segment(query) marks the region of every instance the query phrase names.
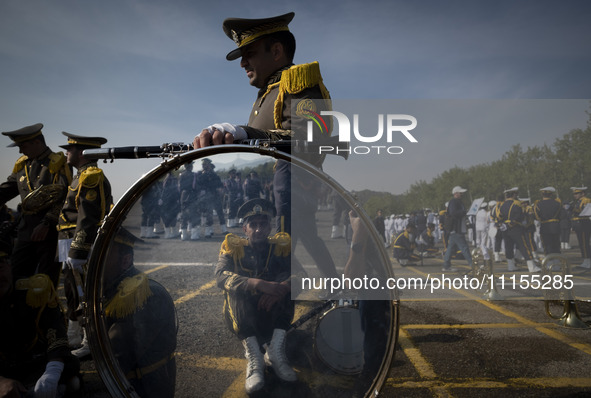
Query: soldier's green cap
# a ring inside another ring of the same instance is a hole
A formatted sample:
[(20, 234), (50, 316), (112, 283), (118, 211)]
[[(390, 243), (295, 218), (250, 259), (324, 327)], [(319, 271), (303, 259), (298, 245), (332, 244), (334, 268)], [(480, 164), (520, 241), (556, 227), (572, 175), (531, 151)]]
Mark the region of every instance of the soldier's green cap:
[(43, 123), (38, 123), (33, 125), (27, 126), (17, 130), (6, 132), (2, 132), (3, 135), (7, 136), (14, 141), (12, 144), (8, 145), (8, 147), (14, 147), (19, 145), (25, 142), (35, 138), (42, 134)]
[(288, 25), (295, 15), (294, 11), (289, 13), (269, 18), (256, 19), (228, 18), (223, 21), (223, 29), (225, 34), (237, 44), (238, 48), (227, 54), (226, 59), (230, 61), (237, 59), (242, 56), (242, 48), (267, 35), (282, 31), (289, 31)]
[(246, 201), (238, 210), (237, 215), (238, 218), (242, 218), (245, 221), (250, 217), (258, 215), (264, 215), (269, 217), (269, 219), (273, 218), (276, 214), (276, 210), (273, 204), (269, 201), (265, 199), (260, 198), (257, 198)]
[(65, 145), (61, 145), (60, 147), (67, 150), (70, 147), (76, 145), (86, 147), (100, 148), (104, 144), (107, 142), (107, 139), (102, 137), (93, 137), (77, 135), (65, 132), (61, 133), (68, 138), (68, 143)]

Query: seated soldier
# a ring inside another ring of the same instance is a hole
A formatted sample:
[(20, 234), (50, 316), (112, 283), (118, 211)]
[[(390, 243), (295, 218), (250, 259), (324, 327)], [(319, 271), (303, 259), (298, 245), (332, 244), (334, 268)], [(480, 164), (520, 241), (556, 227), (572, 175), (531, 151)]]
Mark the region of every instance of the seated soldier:
[(419, 236), (416, 241), (417, 245), (417, 249), (421, 254), (423, 258), (430, 258), (434, 256), (438, 251), (435, 247), (435, 237), (434, 239), (435, 224), (432, 223), (428, 223), (427, 226)]
[(148, 278), (133, 265), (134, 245), (139, 239), (122, 227), (114, 239), (110, 247), (104, 271), (105, 321), (113, 353), (122, 371), (139, 396), (143, 398), (158, 398), (175, 397), (176, 365), (174, 355), (176, 347), (177, 325), (174, 304), (167, 290), (157, 282)]
[(414, 265), (414, 262), (419, 261), (420, 257), (415, 254), (414, 255), (415, 241), (414, 235), (416, 231), (415, 224), (409, 223), (406, 227), (404, 231), (398, 235), (394, 241), (393, 246), (393, 254), (394, 258), (398, 261), (401, 266)]
[(46, 397), (65, 396), (80, 390), (79, 360), (70, 353), (67, 340), (65, 319), (58, 302), (58, 298), (50, 278), (44, 274), (37, 274), (25, 279), (13, 280), (9, 257), (12, 246), (5, 233), (0, 239), (0, 317), (2, 324), (0, 331), (0, 397), (18, 397), (25, 396)]
[[(246, 239), (231, 234), (227, 235), (222, 245), (216, 271), (217, 284), (225, 293), (224, 313), (227, 326), (242, 342), (247, 360), (245, 389), (248, 394), (261, 390), (264, 386), (265, 363), (273, 368), (280, 380), (292, 382), (297, 380), (296, 374), (287, 361), (285, 350), (286, 331), (292, 322), (295, 307), (290, 295), (291, 290), (290, 281), (291, 277), (290, 260), (291, 240), (287, 233), (278, 233), (272, 238), (268, 237), (271, 231), (271, 222), (276, 213), (275, 208), (270, 201), (258, 198), (247, 201), (238, 209), (238, 217), (244, 220), (243, 229)], [(263, 355), (261, 351), (261, 343), (267, 352)]]

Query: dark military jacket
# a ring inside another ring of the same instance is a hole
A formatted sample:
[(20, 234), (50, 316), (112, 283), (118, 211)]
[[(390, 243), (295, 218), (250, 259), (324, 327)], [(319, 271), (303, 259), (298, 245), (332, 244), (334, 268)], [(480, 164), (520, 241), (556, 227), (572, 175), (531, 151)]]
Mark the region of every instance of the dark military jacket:
[(15, 165), (12, 173), (4, 183), (0, 184), (0, 203), (4, 203), (20, 195), (22, 201), (32, 192), (41, 187), (55, 184), (63, 187), (63, 194), (58, 197), (49, 197), (37, 206), (37, 210), (23, 212), (23, 216), (19, 225), (18, 234), (19, 241), (30, 241), (30, 237), (34, 228), (43, 222), (52, 227), (56, 225), (65, 194), (65, 190), (71, 180), (71, 170), (67, 163), (65, 155), (61, 152), (54, 153), (48, 147), (40, 156), (34, 159), (29, 159), (26, 155), (19, 158)]
[[(295, 139), (300, 140), (306, 140), (307, 134), (307, 118), (293, 114), (292, 108), (304, 108), (313, 110), (320, 115), (322, 109), (327, 110), (331, 108), (328, 102), (330, 96), (322, 81), (318, 64), (318, 62), (308, 64), (298, 65), (289, 65), (275, 72), (269, 79), (266, 86), (262, 88), (259, 92), (250, 114), (248, 125), (244, 127), (249, 138), (270, 139), (274, 141)], [(291, 185), (289, 165), (284, 161), (278, 161), (275, 169), (274, 186), (275, 191), (289, 191)], [(320, 169), (325, 156), (312, 153), (297, 155)], [(322, 134), (330, 135), (331, 131), (322, 132), (314, 125), (314, 139), (319, 138)], [(332, 130), (330, 121), (327, 129)]]
[(578, 215), (583, 211), (587, 204), (591, 203), (591, 199), (586, 196), (582, 196), (582, 197), (577, 200), (577, 201), (573, 203), (572, 210), (572, 216), (571, 220), (574, 222), (582, 222), (589, 223), (591, 218), (587, 217), (582, 217)]
[(98, 168), (95, 161), (81, 166), (69, 187), (65, 202), (62, 208), (58, 222), (59, 239), (73, 239), (68, 254), (69, 258), (86, 259), (98, 232), (100, 226), (105, 216), (109, 211), (113, 202), (110, 183), (106, 178), (102, 170)]
[[(56, 360), (66, 361), (71, 355), (67, 340), (65, 320), (51, 281), (46, 275), (39, 274), (16, 282), (17, 288), (0, 300), (0, 318), (2, 322), (0, 329), (0, 375), (15, 378), (24, 382), (22, 375), (31, 374), (39, 358), (45, 366), (45, 362)], [(31, 286), (35, 287), (35, 294), (28, 295), (28, 290)]]
[(225, 250), (223, 245), (215, 271), (218, 287), (231, 294), (254, 294), (248, 290), (247, 281), (250, 278), (262, 279), (268, 281), (283, 282), (289, 280), (291, 275), (290, 258), (288, 253), (278, 255), (275, 250), (276, 245), (268, 243), (263, 247), (257, 250), (247, 244), (248, 240), (239, 238), (243, 243), (239, 245), (244, 249), (237, 249), (241, 254), (236, 254), (236, 249)]
[[(176, 349), (178, 328), (174, 303), (168, 291), (159, 283), (150, 279), (133, 266), (119, 276), (113, 284), (105, 288), (105, 321), (113, 354), (118, 361), (121, 369), (140, 397), (145, 398), (171, 398), (175, 396), (176, 365), (174, 354)], [(125, 296), (124, 300), (117, 302), (115, 298)], [(124, 296), (118, 293), (125, 290)]]
[(510, 228), (515, 227), (522, 226), (525, 219), (525, 215), (520, 201), (515, 199), (506, 199), (501, 206), (497, 208), (497, 219), (501, 222), (505, 224)]
[(537, 220), (540, 221), (540, 233), (551, 233), (556, 234), (560, 233), (560, 224), (562, 213), (562, 204), (559, 199), (545, 198), (540, 201), (536, 201), (533, 208), (534, 214)]
[(410, 240), (410, 234), (406, 231), (404, 231), (398, 235), (395, 240), (393, 244), (394, 249), (393, 250), (393, 254), (394, 258), (401, 259), (409, 259), (413, 253), (415, 247), (415, 243)]

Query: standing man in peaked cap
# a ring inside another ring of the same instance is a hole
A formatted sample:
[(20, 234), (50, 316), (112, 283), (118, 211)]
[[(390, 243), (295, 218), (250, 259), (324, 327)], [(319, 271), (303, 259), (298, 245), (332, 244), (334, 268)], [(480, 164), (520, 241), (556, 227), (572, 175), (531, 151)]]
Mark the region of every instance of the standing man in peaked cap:
[(42, 132), (43, 124), (39, 123), (12, 131), (1, 133), (14, 141), (9, 147), (17, 146), (23, 155), (16, 162), (13, 170), (4, 183), (0, 184), (0, 205), (18, 196), (21, 198), (22, 216), (18, 228), (18, 238), (11, 259), (14, 279), (18, 279), (40, 273), (48, 275), (57, 288), (60, 266), (56, 259), (57, 235), (56, 227), (60, 210), (71, 178), (71, 169), (67, 164), (65, 155), (61, 152), (54, 152), (47, 146)]
[(506, 257), (509, 271), (517, 271), (514, 260), (514, 248), (517, 248), (526, 260), (529, 272), (538, 272), (541, 270), (535, 263), (533, 257), (533, 248), (529, 240), (526, 236), (526, 231), (523, 223), (525, 219), (525, 214), (521, 205), (521, 202), (517, 199), (518, 195), (518, 188), (515, 187), (504, 191), (505, 196), (505, 200), (497, 210), (497, 218), (501, 224), (500, 226), (505, 244)]
[(85, 267), (92, 245), (102, 222), (112, 205), (111, 187), (102, 170), (98, 168), (95, 160), (88, 159), (82, 154), (85, 149), (99, 148), (108, 141), (104, 138), (82, 136), (63, 132), (67, 139), (67, 144), (60, 146), (66, 150), (68, 164), (76, 169), (77, 173), (69, 187), (65, 202), (61, 210), (57, 228), (59, 232), (59, 260), (65, 264), (64, 271), (64, 288), (67, 300), (68, 332), (69, 345), (74, 346), (82, 344), (81, 348), (74, 351), (74, 355), (82, 357), (91, 353), (85, 333), (83, 339), (78, 319), (78, 310), (80, 302), (78, 288), (82, 289), (81, 278), (85, 272)]
[[(245, 71), (250, 84), (259, 89), (258, 94), (250, 114), (248, 125), (240, 126), (227, 123), (214, 124), (206, 128), (194, 138), (193, 144), (196, 149), (212, 145), (227, 144), (246, 138), (269, 139), (273, 141), (300, 139), (306, 140), (308, 116), (311, 112), (320, 113), (322, 109), (330, 110), (330, 95), (323, 82), (318, 62), (298, 65), (293, 64), (296, 46), (295, 37), (287, 27), (296, 14), (291, 12), (276, 17), (257, 19), (227, 18), (223, 23), (223, 32), (239, 46), (227, 55), (227, 60), (240, 59), (240, 65)], [(318, 184), (308, 181), (310, 176), (298, 177), (287, 161), (279, 160), (276, 165), (273, 180), (274, 200), (277, 212), (277, 229), (291, 233), (294, 244), (300, 239), (325, 277), (337, 277), (336, 268), (324, 241), (319, 238), (315, 218), (317, 208)], [(311, 154), (298, 155), (317, 167), (321, 167), (325, 155)], [(331, 128), (323, 132), (317, 126), (313, 126), (315, 140), (323, 134), (329, 137)], [(297, 213), (292, 229), (292, 213)]]

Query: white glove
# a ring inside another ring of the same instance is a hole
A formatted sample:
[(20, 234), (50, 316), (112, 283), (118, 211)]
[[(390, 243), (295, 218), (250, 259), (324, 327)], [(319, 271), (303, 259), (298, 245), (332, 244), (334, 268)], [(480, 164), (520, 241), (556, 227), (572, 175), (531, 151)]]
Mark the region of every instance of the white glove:
[(83, 265), (87, 263), (87, 259), (76, 259), (69, 257), (68, 257), (66, 261), (66, 263), (71, 270), (76, 270), (80, 273), (84, 273)]
[(235, 141), (243, 140), (248, 138), (246, 131), (242, 127), (238, 125), (234, 125), (229, 123), (220, 123), (218, 124), (214, 124), (205, 128), (213, 135), (214, 129), (217, 130), (224, 132), (224, 131), (233, 135)]
[(38, 380), (34, 388), (35, 398), (55, 398), (57, 394), (58, 384), (60, 378), (64, 367), (64, 363), (57, 361), (51, 361), (47, 363), (46, 368), (44, 373)]

